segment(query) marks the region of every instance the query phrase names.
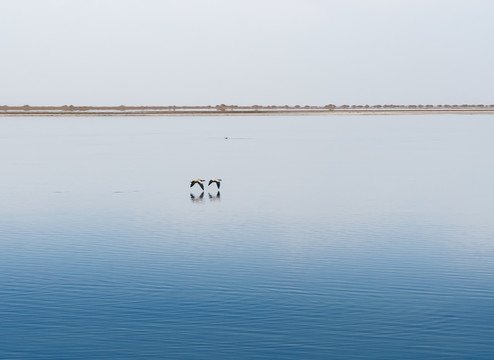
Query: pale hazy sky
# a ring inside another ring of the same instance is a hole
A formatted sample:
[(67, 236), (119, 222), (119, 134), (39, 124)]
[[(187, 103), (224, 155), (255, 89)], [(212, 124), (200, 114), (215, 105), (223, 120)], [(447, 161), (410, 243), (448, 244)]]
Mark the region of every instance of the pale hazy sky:
[(413, 104), (494, 103), (494, 0), (177, 0), (0, 0), (0, 105), (52, 105), (189, 104), (330, 104)]

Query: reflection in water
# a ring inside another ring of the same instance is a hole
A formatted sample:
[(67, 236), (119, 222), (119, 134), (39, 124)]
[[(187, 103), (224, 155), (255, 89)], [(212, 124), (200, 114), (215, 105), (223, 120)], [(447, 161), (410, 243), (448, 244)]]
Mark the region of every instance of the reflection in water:
[(192, 193), (190, 193), (190, 197), (192, 202), (195, 203), (199, 203), (203, 202), (204, 194), (204, 192), (202, 192), (198, 197), (196, 196)]
[(220, 191), (218, 191), (214, 196), (209, 193), (208, 193), (210, 201), (220, 201), (221, 199)]
[[(190, 193), (190, 197), (192, 202), (195, 203), (203, 203), (204, 199), (204, 192), (201, 193), (201, 194), (197, 196), (192, 193)], [(208, 193), (208, 196), (211, 202), (219, 201), (221, 200), (221, 196), (220, 191), (217, 191), (217, 193), (213, 195), (210, 193)]]

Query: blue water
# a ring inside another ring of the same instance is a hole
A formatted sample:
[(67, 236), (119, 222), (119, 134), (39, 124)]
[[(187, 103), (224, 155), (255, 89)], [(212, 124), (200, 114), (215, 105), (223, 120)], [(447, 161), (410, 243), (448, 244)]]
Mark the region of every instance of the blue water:
[[(415, 116), (124, 118), (0, 118), (0, 359), (208, 359), (494, 359), (494, 171), (492, 167), (494, 116)], [(199, 187), (189, 188), (190, 179), (223, 178), (220, 195), (214, 186), (206, 187), (203, 197)]]

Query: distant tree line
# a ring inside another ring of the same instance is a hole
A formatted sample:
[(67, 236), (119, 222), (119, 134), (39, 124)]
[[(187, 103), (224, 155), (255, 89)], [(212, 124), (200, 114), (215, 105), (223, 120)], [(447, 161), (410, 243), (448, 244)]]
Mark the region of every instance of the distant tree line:
[(174, 105), (168, 106), (127, 106), (123, 105), (117, 106), (76, 106), (72, 105), (54, 106), (32, 106), (28, 105), (20, 106), (14, 106), (0, 105), (0, 111), (8, 112), (10, 111), (43, 112), (41, 111), (50, 112), (115, 112), (122, 111), (120, 112), (173, 111), (217, 111), (221, 112), (234, 111), (282, 111), (333, 110), (406, 110), (439, 109), (494, 109), (494, 104), (488, 105), (483, 104), (439, 105), (396, 105), (392, 104), (378, 105), (342, 105), (328, 104), (323, 106), (301, 105), (257, 105), (245, 106), (220, 104), (213, 106), (178, 106)]

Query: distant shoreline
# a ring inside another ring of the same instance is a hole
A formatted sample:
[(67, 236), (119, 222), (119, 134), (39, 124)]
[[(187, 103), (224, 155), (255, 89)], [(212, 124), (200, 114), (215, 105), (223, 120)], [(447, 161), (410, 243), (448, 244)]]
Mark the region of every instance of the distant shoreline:
[(142, 112), (81, 112), (39, 112), (35, 111), (29, 112), (0, 112), (0, 117), (34, 117), (32, 116), (57, 117), (69, 116), (84, 117), (125, 116), (283, 116), (288, 115), (292, 116), (311, 115), (333, 115), (337, 116), (348, 115), (414, 115), (437, 114), (458, 114), (471, 115), (494, 114), (494, 110), (378, 110), (374, 111), (362, 110), (336, 110), (332, 111), (237, 111), (227, 112), (205, 111), (198, 111), (152, 112), (148, 111)]
[(84, 116), (88, 117), (99, 116), (253, 116), (318, 115), (413, 115), (436, 114), (464, 114), (468, 115), (489, 114), (494, 114), (494, 105), (447, 105), (431, 106), (418, 105), (398, 106), (390, 105), (378, 106), (345, 105), (339, 106), (332, 105), (322, 106), (241, 106), (229, 105), (205, 106), (120, 106), (116, 107), (64, 106), (35, 106), (0, 106), (0, 117), (5, 116)]

